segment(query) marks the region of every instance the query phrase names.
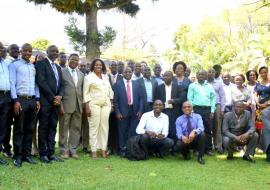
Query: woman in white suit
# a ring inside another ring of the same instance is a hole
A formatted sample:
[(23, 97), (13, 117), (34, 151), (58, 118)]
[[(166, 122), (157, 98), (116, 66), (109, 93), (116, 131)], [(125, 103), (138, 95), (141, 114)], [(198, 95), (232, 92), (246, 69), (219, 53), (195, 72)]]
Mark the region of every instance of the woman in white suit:
[(109, 124), (109, 117), (111, 110), (111, 102), (113, 98), (113, 92), (110, 85), (109, 81), (106, 75), (102, 74), (106, 71), (105, 63), (100, 59), (96, 59), (91, 63), (91, 67), (90, 69), (91, 73), (84, 78), (84, 85), (83, 89), (84, 103), (86, 103), (85, 109), (85, 113), (87, 114), (90, 127), (89, 134), (90, 132), (90, 143), (92, 154), (92, 159), (97, 159), (97, 150), (101, 149), (103, 158), (107, 157), (106, 151), (108, 138)]

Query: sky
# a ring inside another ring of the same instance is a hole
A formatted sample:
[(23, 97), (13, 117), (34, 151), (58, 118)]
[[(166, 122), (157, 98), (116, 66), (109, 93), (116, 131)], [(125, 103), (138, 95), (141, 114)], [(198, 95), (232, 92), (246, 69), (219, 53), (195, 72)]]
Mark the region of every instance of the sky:
[[(107, 11), (100, 11), (98, 14), (98, 26), (100, 30), (106, 26), (112, 26), (117, 32), (117, 38), (114, 43), (114, 47), (123, 47), (123, 34), (126, 34), (127, 47), (134, 47), (134, 44), (139, 44), (143, 41), (148, 41), (148, 44), (152, 44), (157, 48), (158, 52), (162, 52), (172, 46), (173, 35), (181, 24), (187, 24), (195, 26), (206, 16), (214, 16), (220, 14), (224, 9), (236, 7), (245, 1), (243, 0), (160, 0), (154, 3), (150, 0), (136, 0), (142, 10), (133, 18), (123, 15), (115, 10)], [(36, 6), (32, 3), (26, 2), (26, 0), (0, 0), (0, 16), (1, 20), (0, 37), (0, 41), (8, 43), (17, 43), (19, 46), (26, 42), (31, 42), (39, 38), (43, 38), (47, 39), (53, 43), (71, 53), (73, 50), (64, 31), (64, 26), (68, 24), (69, 15), (60, 13), (56, 11), (48, 5)], [(85, 20), (84, 16), (73, 15), (78, 19), (79, 28), (84, 29)]]

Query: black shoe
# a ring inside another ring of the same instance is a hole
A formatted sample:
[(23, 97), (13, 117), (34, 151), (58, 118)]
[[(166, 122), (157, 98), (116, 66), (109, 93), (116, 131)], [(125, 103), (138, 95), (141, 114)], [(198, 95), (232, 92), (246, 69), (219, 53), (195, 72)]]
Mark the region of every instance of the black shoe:
[(62, 162), (64, 162), (64, 160), (53, 155), (51, 156), (50, 156), (47, 158), (51, 161)]
[(204, 159), (202, 157), (198, 157), (197, 160), (201, 165), (204, 165), (205, 163)]
[(0, 158), (0, 165), (8, 165), (8, 162)]
[(186, 160), (190, 160), (191, 158), (191, 157), (190, 153), (185, 154), (183, 156), (185, 161)]
[(40, 159), (41, 162), (47, 164), (51, 163), (47, 156), (41, 156)]
[(235, 158), (233, 156), (229, 156), (228, 154), (227, 159), (228, 160), (233, 160)]
[(244, 155), (243, 158), (243, 160), (250, 161), (248, 162), (255, 163), (255, 159), (254, 161), (249, 155)]
[(125, 152), (121, 152), (119, 153), (121, 158), (125, 158), (126, 157), (126, 153)]
[(218, 154), (224, 154), (224, 152), (223, 148), (218, 148), (217, 151)]
[(266, 159), (267, 162), (270, 162), (270, 154), (267, 154)]
[(2, 154), (7, 158), (12, 158), (12, 153), (9, 151), (5, 152)]
[(82, 149), (82, 151), (86, 154), (90, 154), (91, 152), (92, 151), (88, 150), (89, 149), (85, 147), (85, 148)]
[(26, 157), (22, 160), (30, 164), (37, 164), (37, 162), (36, 161), (32, 159), (33, 158), (28, 156)]
[(205, 153), (209, 156), (213, 156), (215, 154), (210, 150)]
[(20, 159), (14, 159), (13, 162), (14, 166), (19, 167), (23, 166), (22, 165), (22, 160)]

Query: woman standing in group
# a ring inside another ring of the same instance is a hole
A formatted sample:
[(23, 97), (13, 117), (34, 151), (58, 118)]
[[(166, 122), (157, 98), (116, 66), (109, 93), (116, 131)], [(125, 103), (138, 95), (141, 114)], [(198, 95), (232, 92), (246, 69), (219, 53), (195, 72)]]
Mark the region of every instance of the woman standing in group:
[(252, 111), (252, 106), (253, 108), (252, 101), (252, 96), (251, 92), (247, 87), (243, 85), (245, 81), (245, 78), (243, 74), (237, 74), (234, 79), (235, 85), (232, 90), (232, 101), (233, 103), (238, 101), (242, 101), (244, 103), (245, 109), (250, 111), (251, 113)]
[(100, 59), (94, 59), (90, 67), (91, 73), (85, 77), (84, 82), (83, 93), (84, 99), (84, 103), (86, 103), (85, 110), (86, 114), (87, 114), (90, 127), (90, 142), (92, 154), (92, 159), (97, 159), (97, 150), (101, 149), (103, 159), (107, 157), (106, 151), (108, 138), (109, 122), (109, 117), (111, 110), (111, 101), (113, 98), (113, 92), (107, 77), (102, 73), (106, 73), (106, 68), (104, 62)]
[(270, 100), (270, 95), (263, 92), (264, 89), (270, 85), (270, 82), (268, 78), (268, 68), (264, 66), (259, 69), (259, 72), (261, 80), (256, 86), (254, 89), (254, 98), (256, 105), (256, 128), (259, 133), (260, 134), (261, 134), (262, 128), (261, 111), (269, 106)]

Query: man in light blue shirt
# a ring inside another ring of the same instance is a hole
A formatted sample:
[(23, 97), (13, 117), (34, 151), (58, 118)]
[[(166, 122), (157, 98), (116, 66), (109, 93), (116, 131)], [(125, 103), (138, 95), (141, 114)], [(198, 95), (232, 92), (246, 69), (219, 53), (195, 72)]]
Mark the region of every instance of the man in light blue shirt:
[[(10, 100), (10, 91), (9, 76), (8, 67), (6, 63), (3, 58), (4, 51), (4, 47), (2, 43), (0, 41), (0, 152), (2, 152), (2, 145), (5, 134), (6, 129), (6, 125), (8, 113), (8, 108)], [(7, 165), (7, 162), (4, 160), (0, 158), (0, 165)]]
[[(12, 106), (13, 106), (11, 101), (9, 104), (8, 111), (6, 126), (6, 129), (3, 141), (3, 153), (5, 157), (10, 158), (12, 157), (11, 149), (12, 147), (10, 143), (11, 135), (11, 131), (13, 124), (14, 114)], [(9, 44), (8, 51), (9, 55), (5, 60), (7, 66), (11, 63), (17, 60), (18, 60), (20, 52), (19, 50), (19, 46), (16, 44), (11, 44), (10, 46)], [(9, 80), (9, 76), (8, 79), (8, 84), (10, 83)]]
[(37, 164), (31, 157), (32, 136), (36, 115), (40, 108), (39, 98), (40, 98), (39, 90), (35, 81), (36, 71), (34, 65), (30, 62), (30, 58), (32, 54), (32, 46), (29, 44), (24, 44), (21, 49), (21, 59), (13, 62), (9, 65), (10, 82), (11, 90), (11, 97), (14, 103), (14, 108), (15, 118), (13, 132), (13, 143), (14, 151), (13, 162), (16, 167), (22, 167), (22, 161), (25, 161), (31, 164)]

